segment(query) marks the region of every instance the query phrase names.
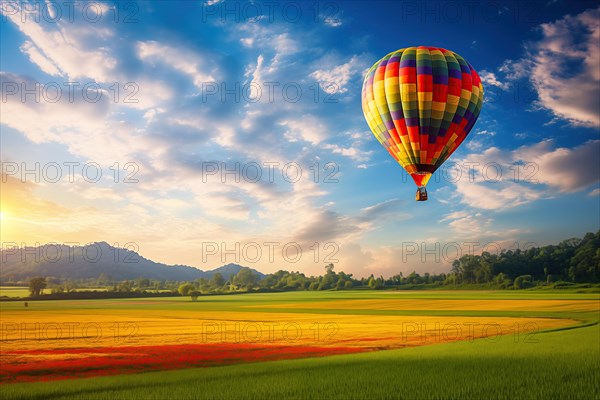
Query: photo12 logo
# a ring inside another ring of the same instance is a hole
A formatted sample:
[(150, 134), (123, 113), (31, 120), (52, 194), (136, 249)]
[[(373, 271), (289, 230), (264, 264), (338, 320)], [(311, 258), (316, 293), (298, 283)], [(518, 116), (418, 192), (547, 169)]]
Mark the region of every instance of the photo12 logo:
[(415, 22), (432, 25), (441, 23), (456, 24), (472, 24), (482, 21), (486, 24), (496, 24), (504, 22), (515, 24), (528, 24), (540, 22), (538, 13), (539, 3), (527, 0), (501, 1), (492, 0), (466, 1), (451, 0), (439, 1), (403, 0), (397, 3), (399, 8), (397, 19), (400, 23)]
[(410, 261), (413, 262), (417, 259), (422, 263), (432, 262), (439, 263), (443, 261), (449, 263), (459, 259), (465, 255), (474, 255), (484, 253), (499, 255), (504, 251), (511, 250), (516, 250), (525, 251), (529, 249), (538, 247), (537, 243), (531, 241), (523, 242), (514, 242), (507, 248), (505, 244), (493, 241), (487, 242), (472, 241), (454, 242), (432, 242), (428, 243), (423, 241), (419, 243), (415, 242), (402, 242), (400, 245), (402, 253), (402, 262), (406, 263)]
[(273, 343), (278, 342), (295, 343), (301, 340), (305, 341), (309, 340), (318, 343), (324, 343), (333, 341), (339, 330), (338, 324), (331, 322), (316, 322), (312, 323), (302, 322), (271, 322), (267, 321), (257, 322), (202, 322), (200, 339), (202, 343)]
[(293, 82), (253, 82), (203, 82), (201, 85), (201, 99), (202, 103), (216, 102), (225, 103), (265, 103), (270, 104), (277, 103), (282, 101), (288, 103), (297, 103), (304, 99), (316, 103), (334, 104), (340, 102), (336, 95), (340, 93), (339, 86), (334, 82), (313, 82), (307, 85), (303, 83)]
[(332, 162), (320, 163), (316, 162), (306, 168), (296, 162), (290, 162), (283, 164), (279, 162), (252, 162), (242, 163), (238, 162), (230, 163), (213, 161), (201, 162), (202, 182), (207, 183), (215, 180), (221, 183), (233, 182), (238, 183), (243, 182), (255, 183), (262, 181), (270, 183), (274, 183), (280, 176), (285, 182), (292, 183), (298, 183), (303, 177), (308, 177), (315, 183), (340, 183), (336, 176), (339, 171), (339, 164)]
[(56, 322), (43, 323), (37, 322), (32, 322), (10, 323), (7, 322), (0, 324), (0, 340), (4, 341), (19, 340), (23, 341), (28, 340), (41, 341), (45, 342), (53, 340), (68, 341), (90, 343), (95, 343), (105, 339), (110, 339), (118, 343), (136, 341), (139, 330), (139, 325), (134, 322), (106, 322), (102, 323), (94, 322), (64, 322), (60, 323)]
[(108, 169), (103, 169), (99, 163), (92, 161), (85, 162), (65, 161), (60, 164), (56, 162), (51, 162), (43, 163), (37, 162), (31, 163), (23, 162), (19, 163), (15, 162), (1, 162), (2, 178), (2, 183), (6, 183), (9, 177), (18, 177), (22, 183), (32, 182), (37, 183), (57, 183), (65, 180), (69, 183), (83, 182), (92, 183), (97, 183), (104, 177), (110, 177), (112, 182), (117, 183), (136, 183), (140, 182), (136, 176), (139, 171), (139, 165), (134, 162), (127, 162), (123, 163), (115, 162)]
[[(495, 162), (482, 163), (474, 161), (463, 161), (461, 162), (451, 161), (442, 165), (432, 176), (430, 182), (445, 182), (449, 183), (466, 182), (474, 183), (474, 182), (497, 183), (506, 180), (510, 180), (515, 183), (538, 183), (536, 176), (539, 171), (539, 165), (534, 162), (515, 162), (508, 165)], [(411, 176), (402, 168), (402, 183), (412, 182)]]
[(1, 257), (2, 263), (6, 263), (10, 260), (18, 259), (23, 263), (31, 262), (29, 261), (55, 263), (59, 262), (76, 263), (82, 261), (89, 263), (97, 263), (102, 260), (117, 263), (138, 263), (140, 259), (138, 255), (139, 251), (139, 247), (137, 243), (131, 242), (125, 243), (122, 248), (119, 243), (115, 243), (111, 246), (98, 243), (91, 243), (83, 244), (75, 242), (66, 242), (62, 244), (54, 243), (49, 243), (42, 245), (36, 242), (33, 246), (26, 243), (6, 242), (2, 242), (1, 252)]
[(61, 82), (49, 82), (45, 83), (20, 81), (21, 82), (3, 80), (1, 83), (2, 103), (18, 100), (23, 103), (33, 102), (38, 103), (43, 102), (53, 104), (61, 101), (70, 103), (74, 103), (80, 100), (87, 103), (98, 103), (105, 97), (114, 103), (137, 104), (139, 101), (136, 96), (139, 91), (139, 85), (135, 82), (124, 82), (126, 83), (115, 82), (104, 84), (100, 84), (96, 82), (88, 82), (84, 83), (75, 81)]
[(118, 23), (131, 24), (139, 22), (139, 13), (140, 11), (138, 3), (133, 1), (117, 1), (110, 5), (103, 2), (87, 1), (58, 0), (32, 1), (24, 1), (2, 1), (0, 4), (0, 12), (2, 15), (2, 22), (6, 23), (9, 18), (23, 23), (30, 22), (41, 23), (39, 22), (52, 23), (67, 23), (82, 22), (94, 24), (101, 23)]
[(278, 23), (293, 24), (301, 22), (326, 25), (336, 27), (342, 24), (340, 17), (343, 11), (339, 2), (327, 1), (314, 1), (310, 2), (296, 1), (233, 1), (209, 0), (203, 2), (201, 13), (201, 23), (217, 23), (221, 24), (234, 23)]
[(511, 325), (502, 325), (498, 323), (483, 323), (471, 321), (471, 322), (459, 321), (461, 322), (403, 322), (401, 326), (400, 338), (403, 343), (439, 343), (465, 340), (472, 342), (476, 339), (482, 338), (487, 341), (495, 343), (499, 341), (502, 335), (512, 334), (514, 343), (539, 343), (536, 335), (540, 330), (539, 326), (536, 322), (515, 323)]
[(232, 243), (220, 242), (203, 242), (201, 246), (202, 258), (203, 263), (209, 262), (209, 259), (216, 259), (223, 263), (230, 262), (241, 263), (239, 262), (254, 263), (265, 261), (273, 264), (277, 260), (282, 260), (288, 263), (297, 263), (301, 261), (308, 261), (316, 263), (336, 263), (340, 261), (335, 257), (339, 251), (339, 245), (334, 242), (329, 242), (323, 243), (315, 242), (303, 249), (303, 246), (296, 242), (243, 242), (245, 243), (237, 242)]

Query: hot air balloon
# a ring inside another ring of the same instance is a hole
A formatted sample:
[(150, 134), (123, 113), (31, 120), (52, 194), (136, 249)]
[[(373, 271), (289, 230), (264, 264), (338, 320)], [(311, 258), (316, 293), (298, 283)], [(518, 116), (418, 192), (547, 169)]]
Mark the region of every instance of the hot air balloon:
[(404, 48), (390, 53), (375, 63), (366, 74), (362, 89), (362, 107), (365, 118), (373, 134), (392, 156), (411, 176), (418, 187), (416, 201), (427, 200), (426, 186), (431, 176), (461, 144), (473, 127), (479, 115), (483, 101), (483, 89), (481, 81), (475, 69), (461, 56), (443, 48), (419, 46)]

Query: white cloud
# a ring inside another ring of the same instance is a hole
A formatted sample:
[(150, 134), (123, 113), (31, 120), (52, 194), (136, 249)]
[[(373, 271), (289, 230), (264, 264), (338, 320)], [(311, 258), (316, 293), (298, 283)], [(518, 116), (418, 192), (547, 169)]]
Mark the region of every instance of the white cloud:
[[(68, 200), (57, 195), (57, 204), (99, 205), (85, 218), (85, 209), (79, 210), (71, 217), (57, 220), (44, 233), (48, 238), (62, 227), (74, 235), (80, 229), (123, 242), (134, 240), (144, 244), (143, 254), (161, 261), (199, 264), (198, 252), (203, 242), (224, 240), (229, 244), (251, 240), (261, 243), (276, 240), (282, 243), (296, 241), (311, 245), (316, 241), (338, 243), (343, 269), (362, 271), (363, 265), (380, 262), (395, 268), (396, 258), (381, 260), (373, 248), (355, 245), (369, 232), (377, 230), (385, 222), (409, 218), (400, 201), (394, 199), (343, 212), (331, 208), (349, 209), (334, 201), (333, 187), (314, 182), (311, 167), (318, 161), (320, 168), (334, 154), (360, 163), (357, 168), (366, 168), (371, 153), (362, 146), (372, 138), (369, 132), (356, 132), (353, 118), (339, 118), (346, 109), (338, 106), (328, 109), (315, 102), (305, 85), (303, 98), (297, 103), (283, 101), (250, 103), (200, 104), (194, 96), (179, 96), (178, 80), (185, 88), (215, 79), (244, 78), (249, 82), (296, 82), (310, 86), (315, 79), (334, 80), (339, 86), (339, 92), (352, 93), (351, 85), (360, 85), (359, 76), (367, 65), (361, 56), (323, 56), (325, 49), (319, 48), (320, 37), (288, 25), (237, 24), (222, 31), (224, 37), (233, 32), (229, 42), (244, 52), (225, 68), (218, 69), (210, 52), (172, 41), (165, 43), (154, 41), (137, 31), (133, 42), (127, 38), (126, 26), (64, 26), (42, 27), (37, 31), (28, 25), (27, 43), (22, 44), (22, 51), (44, 72), (58, 76), (86, 76), (101, 82), (126, 81), (128, 69), (139, 86), (138, 102), (130, 105), (113, 104), (106, 95), (101, 102), (92, 104), (77, 98), (75, 102), (42, 103), (9, 101), (0, 110), (3, 123), (18, 130), (36, 144), (51, 142), (65, 147), (74, 158), (93, 160), (108, 168), (117, 162), (135, 161), (140, 167), (138, 184), (118, 186), (68, 187)], [(281, 177), (284, 164), (292, 162), (300, 164), (304, 174), (299, 182), (237, 182), (230, 177), (225, 181), (203, 182), (199, 166), (204, 161), (225, 159), (230, 165), (236, 161), (279, 162), (274, 175)], [(322, 265), (313, 262), (310, 249), (302, 262), (291, 267), (322, 273)], [(44, 41), (46, 37), (63, 31), (71, 46), (59, 41), (60, 51), (45, 47), (55, 38)], [(267, 271), (290, 266), (279, 259), (272, 265), (262, 263), (256, 266)], [(132, 43), (133, 47), (124, 48), (118, 43)], [(25, 79), (11, 76), (16, 81)]]
[(51, 19), (55, 19), (57, 15), (56, 13), (57, 9), (51, 0), (45, 0), (46, 8), (48, 15), (50, 18)]
[(597, 188), (593, 190), (588, 194), (588, 196), (593, 197), (599, 197), (600, 195), (600, 188)]
[(294, 142), (301, 140), (308, 142), (314, 145), (316, 145), (323, 141), (327, 136), (328, 129), (322, 121), (311, 115), (305, 115), (297, 119), (287, 119), (280, 122), (280, 125), (286, 127), (287, 129), (283, 136), (289, 141)]
[(373, 152), (361, 150), (358, 143), (356, 143), (349, 147), (344, 147), (337, 144), (326, 144), (322, 145), (323, 149), (331, 150), (333, 154), (339, 154), (345, 157), (348, 157), (356, 161), (369, 161), (370, 157)]
[(227, 187), (217, 191), (208, 191), (204, 190), (196, 195), (195, 200), (202, 205), (203, 212), (210, 216), (243, 221), (247, 221), (249, 218), (250, 208), (243, 197), (242, 191), (232, 189)]
[(61, 76), (62, 74), (54, 62), (41, 53), (41, 51), (30, 41), (26, 41), (20, 48), (23, 53), (27, 54), (31, 62), (37, 65), (46, 73), (50, 75), (57, 76)]
[(483, 143), (480, 141), (473, 139), (471, 140), (469, 140), (466, 144), (467, 149), (473, 151), (478, 151), (482, 149), (483, 147)]
[[(600, 140), (592, 140), (574, 148), (552, 148), (553, 141), (547, 140), (532, 146), (524, 146), (514, 151), (514, 160), (521, 160), (527, 163), (522, 169), (524, 174), (532, 174), (532, 179), (557, 189), (561, 192), (574, 192), (582, 190), (600, 179), (600, 172), (597, 168), (600, 162)], [(528, 164), (535, 167), (527, 169)]]
[(302, 47), (298, 42), (298, 35), (292, 35), (287, 28), (279, 25), (266, 26), (256, 23), (246, 23), (238, 25), (235, 31), (235, 39), (240, 41), (246, 47), (252, 49), (258, 49), (268, 61), (267, 73), (274, 73), (279, 69), (286, 58), (300, 51)]
[(318, 81), (325, 92), (331, 94), (348, 92), (348, 83), (356, 76), (361, 74), (367, 65), (361, 57), (355, 55), (348, 61), (342, 64), (330, 67), (326, 67), (317, 70), (311, 73), (311, 76)]
[(493, 187), (486, 186), (480, 183), (475, 183), (463, 180), (456, 184), (456, 192), (461, 199), (461, 202), (475, 208), (491, 210), (499, 210), (517, 207), (542, 198), (542, 193), (538, 191), (513, 182), (507, 182), (499, 183)]
[[(127, 89), (123, 86), (120, 93), (121, 100), (124, 105), (134, 108), (145, 110), (167, 104), (175, 97), (175, 90), (168, 82), (157, 79), (150, 79), (150, 77), (142, 77), (133, 82), (131, 82)], [(128, 98), (128, 103), (125, 103), (125, 98)]]
[(485, 129), (477, 129), (474, 134), (471, 140), (467, 141), (466, 146), (467, 149), (474, 152), (482, 150), (483, 148), (490, 147), (491, 143), (491, 138), (496, 135), (496, 131)]
[(486, 70), (482, 70), (479, 74), (480, 77), (482, 82), (487, 85), (491, 85), (505, 90), (509, 88), (511, 83), (507, 82), (503, 82), (499, 81), (496, 75), (492, 72)]
[(442, 222), (450, 220), (454, 220), (456, 219), (468, 217), (470, 215), (465, 211), (455, 211), (443, 217), (440, 221)]
[[(112, 51), (115, 33), (113, 29), (105, 26), (101, 23), (71, 22), (66, 23), (62, 20), (44, 26), (29, 19), (22, 20), (21, 12), (9, 13), (7, 8), (2, 8), (4, 16), (14, 23), (19, 30), (29, 39), (21, 47), (21, 51), (28, 55), (31, 62), (39, 66), (44, 72), (56, 76), (66, 76), (71, 79), (83, 78), (87, 77), (100, 82), (108, 82), (115, 79), (117, 60), (114, 56)], [(30, 7), (30, 3), (22, 2), (11, 2), (17, 11), (23, 8)], [(81, 13), (82, 4), (74, 3), (75, 11)], [(107, 7), (101, 3), (95, 3), (97, 7)]]
[[(537, 106), (550, 111), (558, 118), (564, 119), (575, 125), (594, 127), (600, 127), (600, 67), (600, 8), (595, 8), (574, 16), (568, 15), (554, 22), (542, 24), (539, 28), (542, 37), (539, 41), (528, 43), (525, 57), (515, 62), (508, 59), (499, 69), (510, 80), (529, 78), (538, 95)], [(494, 84), (492, 77), (488, 76), (489, 83)]]
[(530, 70), (532, 66), (531, 60), (526, 58), (517, 61), (513, 60), (505, 60), (499, 68), (498, 71), (503, 73), (505, 77), (508, 81), (512, 81), (528, 77), (530, 74)]
[(246, 75), (252, 75), (252, 79), (250, 85), (250, 92), (249, 97), (259, 99), (261, 98), (258, 96), (262, 96), (262, 88), (264, 87), (264, 83), (262, 75), (264, 61), (264, 57), (261, 53), (257, 58), (256, 66), (252, 72), (249, 70)]
[(194, 51), (190, 49), (177, 48), (155, 41), (137, 42), (137, 55), (143, 61), (151, 64), (160, 63), (168, 66), (190, 77), (193, 83), (198, 89), (202, 89), (203, 83), (214, 82), (216, 79), (212, 72), (205, 72), (207, 62)]
[[(489, 251), (498, 252), (502, 249), (506, 249), (514, 245), (518, 237), (527, 231), (527, 229), (517, 228), (502, 228), (500, 223), (497, 222), (489, 216), (490, 212), (483, 211), (477, 212), (456, 211), (449, 214), (444, 217), (440, 222), (448, 222), (448, 227), (451, 231), (451, 241), (444, 243), (439, 243), (443, 246), (460, 248), (461, 254), (478, 254), (484, 251)], [(445, 260), (450, 264), (450, 260)], [(430, 238), (428, 241), (433, 242)], [(459, 253), (456, 258), (460, 257)]]
[(329, 16), (324, 19), (325, 24), (331, 27), (338, 27), (342, 26), (342, 20), (336, 17), (331, 17)]
[(362, 218), (368, 220), (372, 220), (384, 217), (390, 214), (397, 216), (402, 216), (403, 220), (407, 218), (407, 214), (400, 214), (399, 212), (402, 201), (396, 198), (394, 198), (376, 204), (371, 206), (365, 207), (360, 210)]
[(253, 46), (254, 42), (254, 38), (249, 37), (247, 38), (241, 38), (240, 41), (244, 46), (252, 48), (251, 47)]
[[(0, 108), (0, 118), (4, 124), (20, 131), (30, 140), (35, 143), (54, 142), (66, 145), (71, 153), (101, 163), (111, 164), (118, 160), (127, 160), (134, 152), (152, 152), (151, 148), (147, 147), (148, 143), (137, 136), (134, 128), (131, 124), (123, 122), (110, 113), (110, 95), (104, 91), (96, 103), (85, 99), (81, 90), (74, 90), (73, 101), (70, 101), (68, 94), (63, 93), (59, 101), (53, 102), (47, 101), (40, 96), (40, 101), (36, 101), (31, 95), (24, 102), (19, 95), (8, 95), (3, 91), (9, 89), (9, 85), (3, 85), (2, 90), (6, 100)], [(39, 83), (14, 74), (0, 73), (0, 81), (32, 88)]]
[[(600, 161), (600, 140), (593, 140), (574, 148), (554, 148), (552, 140), (546, 140), (533, 145), (523, 146), (513, 151), (503, 151), (493, 146), (478, 154), (471, 154), (457, 162), (462, 168), (462, 174), (455, 184), (457, 195), (462, 203), (481, 209), (498, 210), (516, 207), (539, 199), (552, 197), (559, 193), (565, 193), (581, 191), (600, 180), (600, 172), (596, 167)], [(470, 172), (474, 172), (474, 176), (470, 177)]]
[(448, 225), (454, 231), (462, 235), (468, 235), (473, 237), (482, 233), (483, 229), (489, 227), (491, 224), (491, 219), (483, 218), (480, 213), (469, 215), (465, 215), (455, 218), (451, 219)]

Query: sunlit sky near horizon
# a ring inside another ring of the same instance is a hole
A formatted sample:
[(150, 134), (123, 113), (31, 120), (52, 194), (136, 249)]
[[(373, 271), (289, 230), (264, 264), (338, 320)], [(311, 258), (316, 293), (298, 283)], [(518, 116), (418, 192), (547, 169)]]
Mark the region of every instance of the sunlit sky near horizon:
[[(0, 225), (3, 244), (85, 243), (104, 241), (122, 246), (129, 242), (142, 256), (161, 262), (211, 269), (233, 261), (268, 273), (284, 269), (319, 275), (328, 261), (354, 276), (447, 271), (458, 250), (480, 252), (484, 245), (494, 243), (488, 250), (550, 244), (600, 228), (600, 9), (594, 1), (547, 0), (538, 2), (502, 1), (461, 2), (369, 1), (297, 2), (164, 1), (76, 2), (46, 0), (33, 3), (3, 1), (0, 28), (0, 114), (2, 173)], [(414, 184), (370, 132), (361, 112), (360, 91), (365, 71), (382, 56), (400, 48), (420, 45), (443, 47), (457, 52), (471, 63), (483, 80), (486, 98), (481, 115), (469, 137), (428, 186), (429, 202), (414, 202)], [(303, 248), (302, 256), (295, 257), (295, 243)]]

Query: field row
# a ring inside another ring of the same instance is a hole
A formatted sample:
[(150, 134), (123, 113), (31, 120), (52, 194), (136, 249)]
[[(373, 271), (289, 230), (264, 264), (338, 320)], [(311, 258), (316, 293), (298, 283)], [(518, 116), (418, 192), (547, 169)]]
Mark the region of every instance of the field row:
[(64, 379), (68, 377), (128, 373), (150, 370), (206, 366), (395, 349), (461, 341), (472, 342), (482, 338), (489, 343), (496, 343), (502, 338), (517, 343), (538, 343), (542, 332), (581, 325), (598, 317), (599, 302), (586, 296), (580, 300), (564, 299), (480, 299), (476, 301), (469, 299), (408, 298), (403, 294), (378, 293), (361, 299), (362, 294), (340, 293), (335, 297), (305, 292), (290, 296), (240, 295), (201, 298), (198, 302), (184, 301), (180, 298), (108, 300), (54, 301), (33, 302), (26, 308), (20, 303), (2, 303), (2, 317), (0, 325), (0, 366), (2, 370), (0, 381), (7, 383), (40, 379)]

